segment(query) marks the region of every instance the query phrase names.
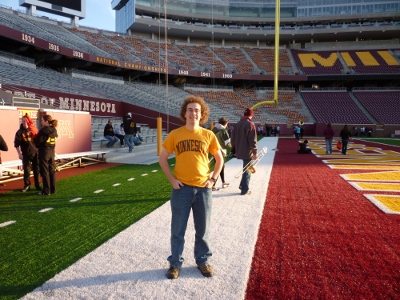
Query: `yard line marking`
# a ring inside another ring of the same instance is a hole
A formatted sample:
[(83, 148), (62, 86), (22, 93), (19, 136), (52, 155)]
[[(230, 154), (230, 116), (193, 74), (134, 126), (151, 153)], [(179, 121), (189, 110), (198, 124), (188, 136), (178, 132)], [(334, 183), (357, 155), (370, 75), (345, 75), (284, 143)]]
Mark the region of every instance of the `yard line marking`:
[(158, 172), (158, 170), (154, 170), (152, 171), (153, 173)]
[(136, 178), (130, 178), (126, 181), (132, 181)]
[(41, 213), (43, 213), (54, 209), (52, 208), (46, 208), (38, 211)]
[(102, 190), (97, 190), (93, 192), (97, 194), (103, 192), (105, 190), (100, 189)]
[(76, 202), (80, 200), (82, 200), (82, 198), (75, 198), (69, 201), (72, 202)]
[(142, 176), (148, 176), (148, 174), (146, 173), (144, 174), (140, 175)]
[(396, 192), (400, 192), (400, 187), (398, 183), (394, 183), (376, 182), (367, 182), (363, 181), (365, 182), (349, 182), (350, 186), (351, 185), (358, 190), (362, 190), (367, 191), (367, 190), (372, 191)]
[(0, 224), (0, 227), (5, 227), (10, 225), (17, 222), (14, 220), (10, 220), (12, 221), (8, 221)]
[(381, 172), (374, 172), (362, 173), (340, 174), (342, 178), (348, 181), (352, 180), (357, 181), (369, 181), (374, 182), (378, 181), (391, 182), (400, 182), (400, 171), (385, 171)]
[(369, 200), (382, 211), (388, 214), (395, 214), (400, 215), (400, 196), (398, 195), (389, 195), (369, 194), (364, 194), (365, 197)]
[(120, 183), (115, 183), (117, 184), (113, 184), (114, 187), (121, 185)]

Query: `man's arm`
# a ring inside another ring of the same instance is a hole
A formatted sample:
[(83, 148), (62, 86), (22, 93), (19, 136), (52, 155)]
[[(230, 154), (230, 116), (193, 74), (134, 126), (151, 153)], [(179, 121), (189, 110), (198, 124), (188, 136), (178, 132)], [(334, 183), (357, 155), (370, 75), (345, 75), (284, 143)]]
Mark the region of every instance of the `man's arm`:
[(252, 160), (253, 160), (257, 159), (258, 155), (257, 138), (256, 129), (255, 131), (255, 126), (252, 126), (250, 131), (248, 135), (248, 142), (249, 148), (252, 152)]
[(20, 147), (15, 147), (16, 150), (18, 154), (19, 159), (23, 160), (21, 159), (23, 159), (22, 151), (21, 153)]
[(168, 158), (170, 154), (163, 146), (159, 159), (159, 164), (164, 173), (170, 182), (173, 188), (176, 189), (180, 189), (181, 186), (183, 186), (182, 182), (181, 182), (174, 177), (171, 170), (168, 162)]

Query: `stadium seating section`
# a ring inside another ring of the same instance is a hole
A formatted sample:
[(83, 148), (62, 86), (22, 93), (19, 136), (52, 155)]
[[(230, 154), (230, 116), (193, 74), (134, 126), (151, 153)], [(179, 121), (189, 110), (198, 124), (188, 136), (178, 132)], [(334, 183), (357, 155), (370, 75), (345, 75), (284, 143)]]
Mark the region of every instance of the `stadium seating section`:
[[(244, 74), (274, 74), (274, 50), (266, 47), (250, 47), (214, 46), (185, 43), (148, 40), (140, 37), (128, 36), (86, 28), (79, 28), (22, 14), (11, 10), (0, 9), (0, 24), (62, 46), (105, 58), (153, 66), (170, 67), (175, 69)], [(95, 80), (100, 74), (92, 74), (91, 78), (75, 78), (72, 71), (66, 74), (45, 68), (41, 68), (30, 62), (18, 63), (14, 60), (1, 59), (8, 54), (3, 52), (0, 56), (0, 75), (4, 84), (32, 87), (127, 102), (158, 111), (167, 111), (172, 115), (178, 116), (181, 100), (189, 94), (201, 95), (209, 102), (212, 109), (211, 119), (215, 120), (222, 116), (226, 116), (231, 120), (236, 120), (242, 115), (244, 108), (252, 106), (260, 101), (273, 100), (273, 89), (246, 89), (227, 86), (222, 87), (193, 85), (185, 85), (184, 89), (170, 85), (167, 94), (165, 86), (138, 82), (123, 82), (122, 77), (120, 83)], [(273, 123), (322, 122), (357, 124), (370, 124), (374, 122), (393, 124), (400, 124), (399, 99), (399, 91), (353, 91), (341, 90), (297, 91), (293, 88), (279, 90), (279, 104), (263, 104), (256, 110), (255, 121)], [(400, 74), (400, 49), (344, 50), (321, 51), (301, 49), (279, 49), (279, 75), (305, 75), (378, 74)], [(93, 137), (100, 130), (104, 123), (96, 121), (93, 126)]]

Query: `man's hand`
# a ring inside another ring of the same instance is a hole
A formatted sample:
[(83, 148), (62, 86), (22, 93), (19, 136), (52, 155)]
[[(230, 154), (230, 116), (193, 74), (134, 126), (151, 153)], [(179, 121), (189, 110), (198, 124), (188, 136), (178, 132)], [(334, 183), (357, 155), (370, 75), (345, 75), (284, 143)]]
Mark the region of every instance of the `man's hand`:
[(170, 182), (173, 188), (174, 189), (175, 189), (179, 190), (182, 185), (183, 187), (183, 183), (178, 180), (178, 179), (175, 178), (170, 181)]

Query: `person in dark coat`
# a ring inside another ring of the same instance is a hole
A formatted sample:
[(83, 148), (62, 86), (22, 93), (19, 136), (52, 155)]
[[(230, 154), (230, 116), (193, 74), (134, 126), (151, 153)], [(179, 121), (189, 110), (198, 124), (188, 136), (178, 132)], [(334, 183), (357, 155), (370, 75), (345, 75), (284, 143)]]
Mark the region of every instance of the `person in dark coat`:
[(113, 123), (112, 120), (108, 120), (108, 122), (105, 126), (104, 131), (104, 136), (108, 141), (108, 143), (106, 145), (107, 148), (111, 148), (115, 146), (114, 145), (118, 140), (119, 139), (115, 136), (114, 129), (112, 123)]
[(41, 128), (35, 141), (36, 146), (39, 151), (39, 163), (40, 173), (42, 177), (43, 184), (43, 188), (39, 195), (48, 195), (56, 193), (56, 176), (55, 153), (55, 148), (58, 135), (56, 127), (57, 127), (58, 121), (53, 119), (51, 115), (43, 115), (41, 118)]
[(297, 152), (300, 154), (307, 154), (312, 153), (311, 149), (307, 148), (308, 140), (304, 140), (304, 142), (303, 143), (299, 143), (298, 150)]
[[(251, 108), (247, 108), (245, 111), (243, 116), (239, 122), (235, 124), (231, 138), (232, 147), (237, 158), (243, 160), (243, 168), (245, 168), (252, 160), (256, 160), (258, 156), (257, 143), (257, 134), (256, 130), (255, 125), (252, 121), (254, 114), (253, 110)], [(252, 171), (254, 172), (254, 168), (250, 167), (242, 174), (242, 178), (239, 187), (241, 191), (241, 195), (251, 194), (249, 187), (250, 179)]]
[(348, 142), (351, 137), (351, 133), (348, 128), (348, 126), (346, 123), (340, 133), (340, 135), (342, 143), (342, 148), (341, 150), (343, 155), (346, 155), (348, 144)]
[(22, 160), (23, 169), (24, 173), (23, 177), (24, 185), (22, 192), (30, 191), (30, 174), (31, 170), (33, 171), (35, 186), (36, 190), (41, 190), (40, 181), (39, 164), (38, 155), (38, 151), (34, 144), (34, 133), (29, 129), (28, 123), (27, 116), (23, 116), (21, 120), (21, 124), (19, 130), (15, 133), (14, 146), (18, 154), (18, 158)]

